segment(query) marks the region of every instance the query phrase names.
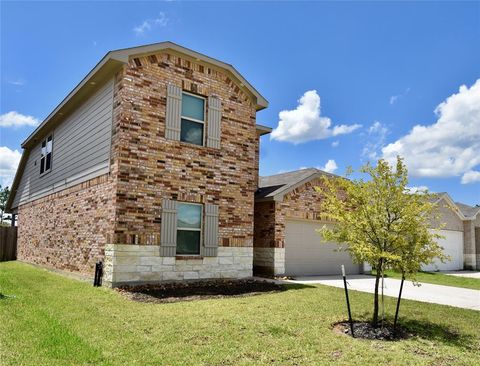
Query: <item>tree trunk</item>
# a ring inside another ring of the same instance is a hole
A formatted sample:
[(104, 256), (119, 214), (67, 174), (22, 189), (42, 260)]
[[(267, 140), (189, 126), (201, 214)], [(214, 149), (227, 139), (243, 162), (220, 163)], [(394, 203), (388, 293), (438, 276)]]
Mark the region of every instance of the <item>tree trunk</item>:
[(379, 286), (381, 274), (383, 273), (383, 261), (379, 259), (376, 270), (375, 290), (374, 295), (374, 308), (372, 324), (376, 328), (378, 324), (379, 302)]

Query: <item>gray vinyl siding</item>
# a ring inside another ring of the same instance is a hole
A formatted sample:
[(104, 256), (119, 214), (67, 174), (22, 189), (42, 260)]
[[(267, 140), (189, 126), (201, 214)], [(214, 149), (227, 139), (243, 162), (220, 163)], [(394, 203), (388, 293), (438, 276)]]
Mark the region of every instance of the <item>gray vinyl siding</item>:
[(219, 219), (219, 208), (217, 205), (207, 204), (205, 206), (205, 220), (204, 231), (205, 229), (204, 238), (204, 247), (203, 256), (217, 256), (218, 241)]
[(51, 132), (53, 136), (52, 170), (40, 176), (40, 167), (41, 141), (28, 152), (29, 156), (12, 205), (14, 208), (24, 203), (61, 190), (109, 172), (110, 147), (111, 141), (113, 101), (113, 88), (114, 82), (112, 78), (84, 103)]
[(177, 232), (177, 201), (167, 199), (163, 199), (162, 202), (161, 234), (160, 256), (169, 257), (174, 257), (176, 254)]
[(165, 138), (173, 140), (180, 140), (181, 132), (181, 119), (182, 97), (182, 89), (174, 85), (170, 84), (167, 87), (167, 96), (166, 115)]

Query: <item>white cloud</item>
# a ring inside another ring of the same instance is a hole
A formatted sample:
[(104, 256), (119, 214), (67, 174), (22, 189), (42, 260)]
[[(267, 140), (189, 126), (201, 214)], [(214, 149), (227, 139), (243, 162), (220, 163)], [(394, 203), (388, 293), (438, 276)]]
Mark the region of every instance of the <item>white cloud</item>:
[(480, 182), (480, 171), (476, 171), (470, 170), (463, 174), (461, 181), (462, 184), (467, 184), (471, 183)]
[(407, 88), (402, 94), (394, 95), (390, 96), (389, 101), (390, 105), (392, 105), (396, 103), (399, 99), (405, 96), (410, 92), (410, 88)]
[(37, 118), (30, 116), (21, 114), (15, 111), (10, 111), (10, 112), (0, 115), (0, 127), (10, 127), (33, 126), (37, 126), (39, 122)]
[(141, 24), (133, 28), (134, 33), (138, 36), (141, 36), (155, 27), (165, 27), (169, 24), (169, 19), (164, 12), (160, 12), (157, 18), (144, 20)]
[(325, 165), (324, 167), (320, 167), (319, 169), (329, 173), (333, 173), (334, 171), (338, 169), (338, 167), (334, 159), (329, 159)]
[(480, 164), (480, 78), (469, 88), (463, 84), (457, 93), (452, 95), (436, 107), (435, 112), (438, 117), (437, 121), (429, 126), (417, 125), (406, 135), (382, 148), (383, 157), (393, 164), (397, 155), (403, 156), (412, 176), (433, 177), (440, 177), (465, 176), (461, 179), (465, 182), (469, 182), (476, 174), (470, 172)]
[(362, 151), (362, 156), (367, 157), (372, 160), (376, 160), (379, 158), (378, 154), (381, 148), (384, 147), (385, 141), (389, 131), (388, 127), (384, 124), (376, 120), (368, 129), (368, 133), (367, 142), (364, 147)]
[(23, 86), (27, 83), (22, 79), (17, 79), (15, 80), (11, 80), (7, 82), (10, 84), (16, 86)]
[(6, 186), (11, 186), (16, 171), (21, 157), (21, 153), (16, 150), (12, 150), (5, 146), (0, 146), (0, 183), (3, 187)]
[(409, 193), (424, 193), (428, 191), (428, 187), (423, 185), (422, 186), (418, 186), (406, 187)]
[(342, 125), (334, 126), (333, 131), (333, 136), (336, 136), (342, 134), (348, 134), (352, 132), (361, 127), (361, 125), (359, 124), (356, 124), (352, 125)]
[(335, 140), (337, 141), (333, 141), (331, 144), (332, 147), (338, 147), (340, 142), (339, 140)]
[(391, 96), (389, 100), (389, 102), (391, 105), (395, 104), (398, 99), (401, 96), (397, 95), (393, 95), (395, 96)]
[(362, 126), (357, 124), (351, 125), (338, 125), (331, 128), (332, 123), (331, 118), (320, 116), (320, 97), (315, 89), (306, 92), (298, 101), (298, 106), (293, 110), (284, 110), (279, 113), (279, 121), (278, 125), (271, 133), (271, 138), (280, 141), (287, 141), (296, 144), (314, 140), (324, 139), (333, 136), (350, 133)]

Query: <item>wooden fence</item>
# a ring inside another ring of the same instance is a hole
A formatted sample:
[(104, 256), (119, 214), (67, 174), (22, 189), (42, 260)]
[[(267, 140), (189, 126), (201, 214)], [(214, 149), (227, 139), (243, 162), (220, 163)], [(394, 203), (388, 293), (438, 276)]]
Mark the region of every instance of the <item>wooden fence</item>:
[(6, 227), (0, 226), (0, 262), (5, 261), (15, 260), (17, 252), (17, 227), (11, 227), (13, 226)]

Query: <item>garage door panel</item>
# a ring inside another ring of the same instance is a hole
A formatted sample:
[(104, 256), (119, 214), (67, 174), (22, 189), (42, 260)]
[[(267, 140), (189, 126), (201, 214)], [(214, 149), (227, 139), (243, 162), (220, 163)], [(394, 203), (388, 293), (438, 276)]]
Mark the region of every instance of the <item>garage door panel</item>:
[(422, 270), (426, 271), (447, 270), (458, 270), (463, 269), (464, 256), (463, 253), (463, 232), (458, 231), (446, 230), (440, 230), (440, 234), (445, 237), (438, 240), (438, 244), (443, 247), (443, 253), (451, 257), (451, 260), (445, 263), (441, 263), (439, 260), (435, 260), (434, 263), (427, 266), (423, 266)]
[(344, 251), (339, 251), (339, 246), (333, 243), (322, 243), (320, 234), (315, 231), (324, 225), (313, 221), (302, 221), (288, 220), (286, 224), (285, 245), (285, 266), (287, 275), (322, 275), (341, 274), (340, 265), (345, 265), (347, 273), (352, 274), (359, 273), (360, 265), (353, 263), (349, 253)]

